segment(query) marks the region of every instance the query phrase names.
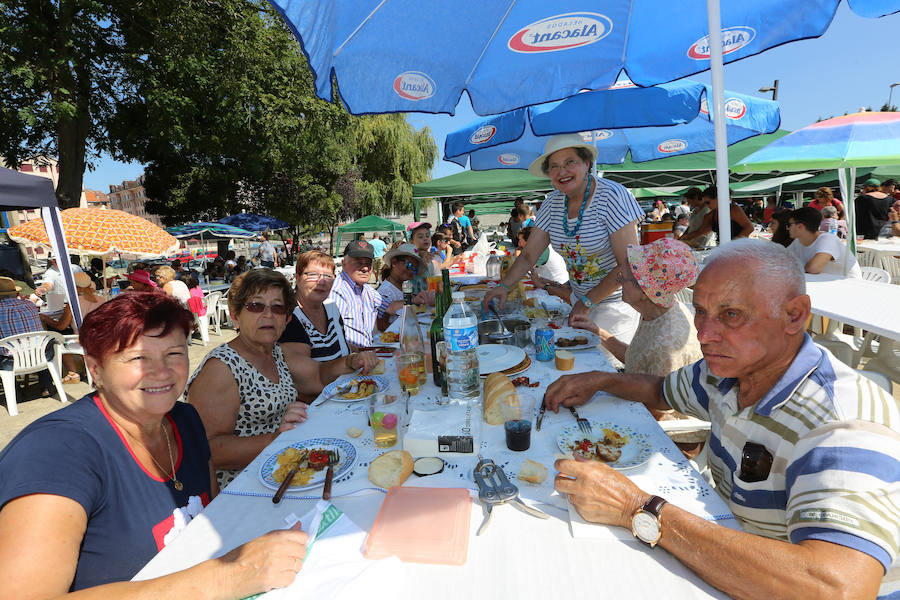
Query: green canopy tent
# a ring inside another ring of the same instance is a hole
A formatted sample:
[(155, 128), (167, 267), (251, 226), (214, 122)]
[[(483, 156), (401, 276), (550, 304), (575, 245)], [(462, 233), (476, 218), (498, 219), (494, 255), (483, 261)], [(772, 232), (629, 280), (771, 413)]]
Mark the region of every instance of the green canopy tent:
[(337, 256), (339, 249), (343, 249), (342, 238), (343, 234), (351, 234), (388, 231), (389, 232), (405, 232), (405, 225), (374, 215), (370, 215), (359, 219), (353, 222), (338, 227), (334, 242), (334, 255)]

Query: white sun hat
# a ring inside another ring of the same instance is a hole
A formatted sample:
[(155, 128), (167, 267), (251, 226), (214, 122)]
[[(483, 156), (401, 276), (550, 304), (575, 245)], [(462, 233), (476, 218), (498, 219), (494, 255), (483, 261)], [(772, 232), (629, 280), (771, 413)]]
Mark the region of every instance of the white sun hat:
[(543, 162), (547, 157), (560, 150), (567, 148), (573, 148), (580, 147), (585, 149), (591, 154), (592, 162), (596, 162), (598, 152), (597, 148), (592, 145), (585, 143), (581, 135), (576, 133), (554, 135), (545, 144), (544, 153), (531, 163), (528, 169), (530, 173), (538, 177), (545, 177), (548, 175), (542, 171), (541, 166)]

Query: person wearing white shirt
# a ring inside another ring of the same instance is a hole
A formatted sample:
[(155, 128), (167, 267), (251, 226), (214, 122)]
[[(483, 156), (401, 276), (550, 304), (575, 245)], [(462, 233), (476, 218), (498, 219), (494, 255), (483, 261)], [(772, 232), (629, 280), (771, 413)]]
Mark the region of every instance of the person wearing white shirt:
[(813, 207), (804, 207), (792, 211), (788, 221), (789, 233), (793, 241), (788, 249), (800, 262), (804, 267), (805, 272), (812, 274), (825, 273), (843, 275), (844, 271), (844, 261), (848, 258), (850, 262), (848, 277), (855, 278), (862, 278), (861, 270), (855, 258), (851, 253), (847, 258), (848, 248), (836, 235), (818, 230), (822, 219), (821, 213)]

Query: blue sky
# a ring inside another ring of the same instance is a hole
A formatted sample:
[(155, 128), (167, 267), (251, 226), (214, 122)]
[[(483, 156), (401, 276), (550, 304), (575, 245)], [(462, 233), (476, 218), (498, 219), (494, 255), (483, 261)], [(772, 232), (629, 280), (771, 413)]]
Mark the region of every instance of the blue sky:
[[(871, 107), (876, 110), (888, 100), (890, 84), (900, 82), (900, 13), (876, 20), (859, 17), (850, 11), (843, 1), (831, 26), (821, 38), (795, 42), (725, 66), (725, 89), (771, 98), (771, 94), (756, 92), (760, 87), (771, 86), (775, 79), (779, 79), (779, 101), (782, 118), (782, 128), (793, 130), (810, 124), (821, 118), (855, 112), (862, 106)], [(441, 115), (409, 114), (408, 120), (416, 129), (427, 125), (433, 132), (440, 153), (432, 174), (436, 178), (462, 171), (458, 165), (441, 160), (446, 134), (478, 118), (464, 95), (455, 116)], [(124, 164), (108, 159), (101, 162), (95, 172), (85, 172), (84, 187), (108, 192), (109, 185), (139, 176), (143, 170), (139, 163)], [(900, 106), (900, 85), (894, 89), (892, 104)], [(694, 81), (709, 82), (708, 72), (693, 76)]]

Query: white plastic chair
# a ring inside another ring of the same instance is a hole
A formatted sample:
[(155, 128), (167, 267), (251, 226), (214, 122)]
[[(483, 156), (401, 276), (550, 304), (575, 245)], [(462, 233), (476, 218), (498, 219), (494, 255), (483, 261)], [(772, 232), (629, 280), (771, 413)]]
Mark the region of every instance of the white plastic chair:
[(860, 268), (862, 273), (862, 278), (866, 280), (881, 283), (891, 283), (891, 274), (884, 269), (871, 266), (865, 266)]
[(206, 295), (205, 300), (207, 311), (211, 321), (214, 323), (216, 335), (221, 335), (221, 322), (219, 310), (219, 304), (222, 297), (222, 292), (218, 291), (214, 291)]
[(209, 342), (209, 329), (210, 313), (208, 312), (204, 315), (194, 315), (196, 324), (197, 324), (201, 339), (202, 346), (207, 346)]
[[(0, 374), (9, 414), (14, 417), (18, 414), (17, 401), (16, 376), (34, 373), (47, 369), (56, 388), (61, 402), (64, 403), (68, 401), (57, 365), (59, 350), (64, 342), (63, 336), (55, 332), (44, 331), (19, 334), (0, 339), (0, 348), (5, 349), (13, 361), (12, 370), (0, 370)], [(48, 360), (46, 352), (49, 344), (56, 342), (56, 346), (53, 351), (53, 356)]]
[[(80, 345), (77, 333), (71, 335), (63, 335), (64, 340), (62, 345), (58, 349), (56, 356), (56, 366), (61, 374), (62, 370), (61, 358), (63, 354), (75, 354), (84, 357), (84, 350)], [(85, 371), (89, 385), (93, 390), (93, 381), (89, 370), (85, 364)]]
[(226, 291), (220, 298), (217, 304), (217, 309), (219, 313), (219, 321), (222, 326), (226, 325), (231, 321), (230, 316), (228, 309), (228, 291)]

